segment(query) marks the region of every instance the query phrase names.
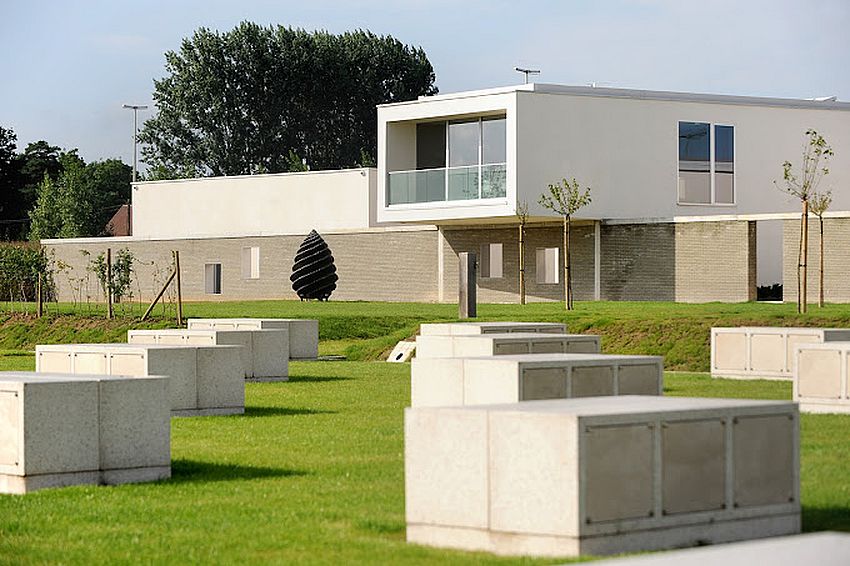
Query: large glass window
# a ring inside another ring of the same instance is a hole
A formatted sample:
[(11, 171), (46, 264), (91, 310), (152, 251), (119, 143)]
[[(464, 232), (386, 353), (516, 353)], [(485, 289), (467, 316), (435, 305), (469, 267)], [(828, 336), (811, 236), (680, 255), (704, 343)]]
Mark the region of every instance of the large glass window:
[(416, 168), (421, 169), (444, 168), (446, 164), (446, 122), (417, 123), (416, 132), (416, 151), (417, 155)]
[(455, 122), (449, 124), (449, 167), (476, 165), (479, 163), (480, 127), (480, 122), (477, 120), (470, 122)]
[(678, 203), (683, 204), (734, 204), (734, 128), (730, 126), (712, 125), (708, 123), (694, 122), (679, 122), (678, 142), (679, 150), (678, 181)]
[(506, 197), (506, 119), (502, 117), (489, 117), (477, 119), (442, 122), (429, 122), (416, 125), (416, 171), (389, 171), (387, 194), (388, 204), (422, 203), (426, 202), (502, 198)]
[(734, 130), (732, 126), (725, 126), (717, 125), (714, 128), (715, 138), (714, 180), (715, 184), (715, 202), (723, 204), (734, 204)]

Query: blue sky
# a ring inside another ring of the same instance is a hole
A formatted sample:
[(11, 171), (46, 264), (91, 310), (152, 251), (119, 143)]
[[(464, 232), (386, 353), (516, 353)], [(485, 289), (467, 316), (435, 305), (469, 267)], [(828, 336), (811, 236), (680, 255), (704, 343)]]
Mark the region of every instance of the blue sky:
[(236, 3), (219, 0), (139, 0), (132, 2), (91, 0), (77, 2), (0, 0), (0, 126), (15, 129), (20, 150), (29, 142), (43, 139), (65, 148), (78, 147), (85, 160), (119, 157), (130, 163), (132, 156), (132, 112), (120, 108), (122, 103), (150, 103), (154, 79), (163, 76), (164, 51), (173, 50), (199, 26), (226, 31), (243, 20), (339, 32), (362, 27), (424, 48), (435, 68), (438, 88), (444, 92), (517, 84), (523, 79), (512, 70), (517, 65), (542, 69), (539, 82), (631, 87), (666, 90), (788, 97), (836, 96), (850, 101), (850, 0), (791, 1), (781, 0), (720, 0), (516, 1), (368, 0), (359, 2), (242, 0)]

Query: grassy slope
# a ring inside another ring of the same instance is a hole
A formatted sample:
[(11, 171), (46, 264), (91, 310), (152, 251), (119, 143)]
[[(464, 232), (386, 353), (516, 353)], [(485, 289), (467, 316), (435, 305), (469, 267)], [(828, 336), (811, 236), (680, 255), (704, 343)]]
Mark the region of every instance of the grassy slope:
[[(850, 308), (844, 305), (829, 305), (821, 310), (814, 306), (808, 316), (796, 315), (793, 304), (728, 304), (714, 303), (697, 305), (643, 302), (579, 302), (575, 311), (566, 313), (558, 303), (538, 303), (526, 305), (479, 305), (479, 315), (481, 320), (530, 320), (567, 322), (569, 331), (600, 334), (603, 338), (603, 350), (612, 353), (638, 353), (664, 355), (667, 370), (707, 371), (709, 367), (709, 330), (711, 326), (764, 325), (850, 327)], [(320, 320), (320, 336), (323, 354), (345, 354), (351, 360), (379, 360), (397, 341), (413, 336), (421, 322), (455, 320), (457, 310), (455, 305), (412, 303), (369, 303), (351, 302), (305, 303), (294, 301), (255, 301), (250, 302), (190, 303), (185, 306), (186, 317), (226, 317), (231, 316), (316, 318)], [(53, 317), (35, 322), (30, 318), (0, 315), (0, 348), (32, 350), (35, 344), (63, 341), (121, 341), (127, 328), (140, 327), (131, 316), (108, 321), (70, 315)], [(157, 319), (148, 327), (162, 327), (172, 324), (171, 320)], [(68, 305), (61, 305), (53, 311), (70, 311)]]

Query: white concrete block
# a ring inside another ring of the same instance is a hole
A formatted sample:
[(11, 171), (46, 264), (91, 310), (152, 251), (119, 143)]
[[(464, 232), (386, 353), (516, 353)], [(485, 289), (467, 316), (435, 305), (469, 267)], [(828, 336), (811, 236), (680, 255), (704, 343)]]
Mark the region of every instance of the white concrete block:
[(458, 407), (411, 407), (405, 411), (405, 462), (407, 541), (428, 545), (511, 554), (557, 556), (645, 551), (795, 533), (800, 529), (799, 478), (799, 418), (796, 405), (789, 402), (635, 396), (621, 396)]
[(745, 379), (792, 379), (796, 346), (804, 344), (814, 344), (838, 341), (850, 341), (850, 329), (842, 329), (774, 327), (716, 327), (711, 329), (711, 373), (713, 377)]
[(516, 332), (518, 333), (493, 333), (474, 335), (421, 335), (416, 337), (416, 357), (424, 358), (435, 357), (465, 357), (549, 353), (600, 353), (600, 337), (595, 335), (539, 333)]
[(513, 333), (517, 332), (528, 333), (545, 333), (566, 334), (566, 324), (560, 323), (532, 322), (501, 322), (476, 322), (454, 323), (428, 323), (420, 325), (420, 335), (424, 336), (437, 335), (468, 335)]
[(850, 413), (850, 380), (848, 380), (848, 367), (850, 363), (850, 342), (830, 342), (821, 344), (797, 345), (796, 350), (795, 370), (793, 377), (793, 399), (800, 403), (800, 410), (804, 412), (819, 413)]
[(289, 359), (316, 359), (318, 355), (318, 321), (311, 319), (244, 318), (206, 318), (204, 319), (188, 319), (188, 329), (240, 330), (289, 329)]
[(661, 395), (663, 388), (663, 358), (656, 356), (585, 354), (525, 354), (467, 358), (414, 358), (411, 368), (411, 406), (446, 406), (517, 402), (531, 400), (614, 395)]
[(288, 374), (289, 346), (289, 336), (287, 328), (271, 330), (197, 330), (175, 329), (151, 330), (128, 330), (128, 344), (191, 345), (225, 345), (242, 346), (240, 352), (245, 378), (286, 378)]
[[(167, 376), (169, 380), (169, 396), (172, 410), (176, 416), (223, 414), (236, 414), (244, 412), (244, 374), (238, 346), (206, 346), (142, 344), (65, 344), (61, 345), (37, 345), (36, 350), (36, 368), (37, 372), (56, 371), (57, 367), (66, 367), (63, 372), (72, 374), (87, 373), (108, 375), (147, 376)], [(241, 388), (243, 401), (238, 404), (236, 391)]]
[(846, 566), (850, 552), (850, 533), (818, 532), (791, 536), (772, 537), (768, 539), (733, 543), (697, 548), (677, 550), (649, 555), (625, 557), (595, 562), (593, 566), (751, 566), (757, 564), (770, 564), (770, 566), (795, 566), (808, 565), (829, 566)]
[(38, 489), (83, 484), (108, 484), (158, 480), (170, 477), (170, 413), (168, 405), (168, 379), (163, 377), (130, 378), (99, 375), (68, 375), (27, 372), (1, 372), (0, 377), (0, 465), (0, 493), (24, 493)]

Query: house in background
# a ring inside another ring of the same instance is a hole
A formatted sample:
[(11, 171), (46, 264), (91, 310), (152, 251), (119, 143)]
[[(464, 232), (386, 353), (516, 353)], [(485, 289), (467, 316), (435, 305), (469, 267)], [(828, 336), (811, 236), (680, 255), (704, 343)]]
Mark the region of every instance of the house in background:
[[(138, 259), (139, 292), (146, 297), (157, 289), (147, 284), (144, 263), (167, 264), (171, 249), (181, 250), (184, 295), (192, 299), (295, 298), (287, 282), (296, 248), (312, 228), (322, 233), (334, 253), (340, 278), (333, 299), (457, 301), (458, 253), (472, 250), (480, 256), (479, 301), (515, 302), (518, 294), (517, 203), (528, 203), (531, 219), (526, 242), (528, 300), (559, 300), (563, 294), (560, 220), (536, 203), (548, 184), (570, 176), (592, 187), (593, 203), (579, 212), (573, 239), (574, 292), (579, 300), (745, 301), (754, 299), (759, 268), (765, 272), (772, 261), (789, 298), (795, 295), (799, 204), (775, 187), (783, 161), (800, 162), (806, 129), (818, 129), (837, 151), (824, 187), (834, 187), (834, 202), (826, 224), (828, 301), (850, 301), (850, 147), (850, 103), (825, 101), (693, 94), (537, 84), (434, 96), (378, 107), (378, 168), (137, 183), (133, 189), (133, 235), (125, 238), (43, 241), (72, 270), (83, 268), (80, 248), (96, 254), (106, 247), (131, 249)], [(757, 240), (770, 223), (784, 232), (770, 247), (759, 247)], [(818, 234), (813, 222), (811, 248), (816, 255)], [(58, 274), (60, 298), (67, 292)], [(818, 273), (810, 268), (812, 289)]]

